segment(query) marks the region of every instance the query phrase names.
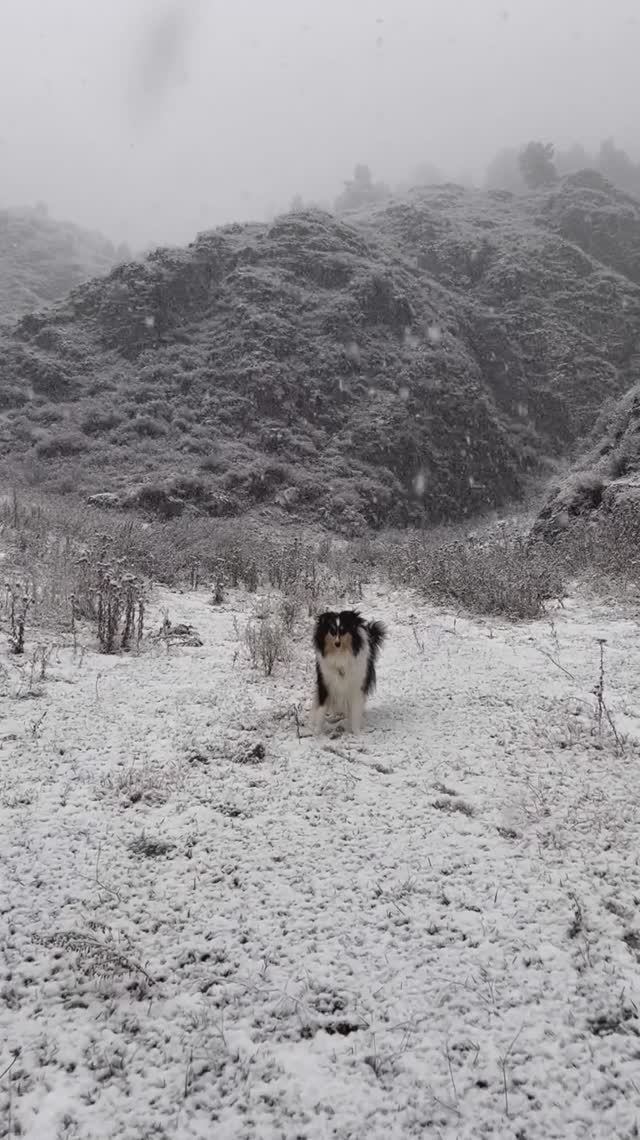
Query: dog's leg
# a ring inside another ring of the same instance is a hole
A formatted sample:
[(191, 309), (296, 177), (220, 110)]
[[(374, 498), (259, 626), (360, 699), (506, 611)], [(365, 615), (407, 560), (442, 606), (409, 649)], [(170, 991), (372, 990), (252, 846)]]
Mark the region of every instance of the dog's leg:
[(325, 722), (326, 710), (324, 705), (320, 705), (316, 699), (313, 704), (311, 717), (313, 734), (317, 736), (321, 734), (323, 730)]
[(362, 729), (365, 704), (365, 696), (361, 693), (357, 693), (352, 696), (349, 709), (349, 720), (351, 732), (355, 735), (359, 735)]
[(316, 663), (316, 685), (312, 710), (312, 726), (314, 735), (319, 735), (322, 731), (325, 721), (329, 694), (320, 670), (318, 663)]

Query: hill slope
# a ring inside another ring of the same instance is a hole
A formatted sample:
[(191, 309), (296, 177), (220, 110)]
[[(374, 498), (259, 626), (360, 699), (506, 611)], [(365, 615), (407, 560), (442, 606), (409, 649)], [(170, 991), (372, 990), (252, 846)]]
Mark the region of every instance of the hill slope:
[(502, 192), (485, 194), (452, 186), (420, 191), (344, 220), (319, 212), (293, 213), (267, 225), (230, 226), (201, 236), (186, 249), (158, 250), (143, 262), (119, 266), (105, 279), (89, 282), (46, 313), (25, 316), (0, 345), (4, 382), (1, 437), (5, 453), (25, 461), (31, 477), (71, 489), (129, 492), (135, 483), (144, 487), (136, 502), (178, 511), (188, 501), (213, 514), (235, 514), (258, 504), (348, 527), (461, 517), (521, 494), (525, 479), (589, 428), (605, 398), (629, 387), (640, 357), (640, 205), (589, 173), (569, 178), (552, 192), (520, 200)]
[(85, 230), (73, 224), (52, 219), (42, 209), (0, 209), (0, 318), (13, 318), (62, 298), (73, 288), (91, 278), (107, 272), (120, 260), (116, 247), (98, 233)]
[(640, 535), (640, 383), (636, 383), (625, 395), (605, 408), (598, 418), (595, 426), (585, 442), (585, 447), (566, 476), (550, 490), (533, 528), (535, 534), (552, 541), (567, 532), (575, 523), (612, 522), (618, 524), (620, 537), (625, 538), (625, 549), (620, 551), (621, 557), (626, 557)]

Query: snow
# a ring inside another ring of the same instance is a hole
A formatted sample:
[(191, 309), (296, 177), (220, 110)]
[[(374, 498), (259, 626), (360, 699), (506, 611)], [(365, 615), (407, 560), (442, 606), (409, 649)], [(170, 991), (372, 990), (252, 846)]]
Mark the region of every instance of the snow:
[(417, 496), (421, 496), (424, 495), (426, 484), (426, 476), (424, 471), (419, 471), (413, 481), (414, 490)]
[[(390, 633), (363, 737), (310, 738), (305, 722), (314, 665), (306, 625), (293, 640), (290, 660), (267, 679), (248, 663), (240, 634), (256, 602), (239, 592), (213, 608), (204, 593), (158, 593), (147, 627), (159, 630), (163, 613), (198, 630), (202, 647), (149, 638), (138, 656), (106, 657), (36, 634), (51, 653), (43, 682), (3, 651), (4, 700), (0, 725), (1, 986), (0, 1073), (20, 1054), (0, 1082), (0, 1136), (92, 1138), (393, 1137), (630, 1138), (640, 1123), (638, 857), (640, 694), (636, 620), (624, 611), (575, 596), (539, 623), (519, 626), (482, 622), (429, 607), (408, 594), (374, 587), (361, 603), (364, 613), (387, 622)], [(606, 718), (596, 723), (600, 638), (605, 638), (605, 703), (621, 742), (618, 746)], [(89, 959), (76, 954), (72, 933), (95, 947)]]

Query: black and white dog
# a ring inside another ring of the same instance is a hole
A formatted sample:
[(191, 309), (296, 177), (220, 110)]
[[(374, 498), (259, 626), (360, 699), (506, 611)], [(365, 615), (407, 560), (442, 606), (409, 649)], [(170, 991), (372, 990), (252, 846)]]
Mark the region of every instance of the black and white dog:
[(355, 609), (337, 612), (329, 611), (318, 616), (314, 636), (316, 663), (316, 689), (313, 707), (313, 726), (316, 733), (321, 732), (327, 714), (347, 719), (352, 733), (360, 732), (367, 697), (373, 692), (376, 682), (376, 664), (380, 648), (386, 636), (385, 626), (378, 621), (366, 622)]

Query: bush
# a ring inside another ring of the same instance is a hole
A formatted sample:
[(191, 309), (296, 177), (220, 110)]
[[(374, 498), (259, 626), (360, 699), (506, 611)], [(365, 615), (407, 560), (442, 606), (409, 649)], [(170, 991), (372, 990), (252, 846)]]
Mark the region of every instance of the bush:
[(74, 432), (61, 432), (61, 433), (43, 438), (35, 446), (36, 455), (40, 458), (51, 459), (72, 456), (88, 450), (88, 444), (81, 434)]
[(520, 536), (504, 538), (492, 535), (483, 540), (453, 540), (430, 543), (424, 540), (407, 544), (391, 557), (391, 574), (397, 581), (414, 587), (434, 602), (458, 605), (472, 612), (521, 620), (535, 619), (544, 613), (546, 600), (563, 597), (564, 589), (560, 564), (553, 556), (549, 548)]
[(25, 388), (16, 385), (4, 384), (0, 390), (0, 410), (21, 407), (29, 402), (29, 396)]
[(61, 409), (47, 402), (43, 403), (37, 403), (34, 400), (29, 409), (29, 415), (31, 420), (34, 424), (50, 426), (62, 423), (64, 419), (64, 414)]
[(563, 562), (566, 573), (583, 577), (593, 582), (600, 588), (607, 579), (630, 585), (636, 589), (640, 588), (640, 500), (630, 493), (606, 504), (597, 515), (589, 519), (579, 519), (567, 528), (554, 545), (555, 558)]
[(256, 667), (260, 666), (266, 676), (270, 676), (276, 663), (286, 660), (287, 639), (284, 628), (278, 621), (271, 617), (251, 619), (247, 624), (244, 633), (244, 640), (248, 650), (252, 664)]
[(131, 426), (137, 435), (142, 437), (159, 438), (167, 434), (167, 425), (155, 417), (147, 415), (139, 415), (131, 422)]
[(81, 427), (84, 433), (90, 435), (109, 432), (111, 430), (118, 427), (122, 422), (122, 416), (118, 413), (112, 410), (106, 409), (92, 409), (85, 414), (81, 421)]

